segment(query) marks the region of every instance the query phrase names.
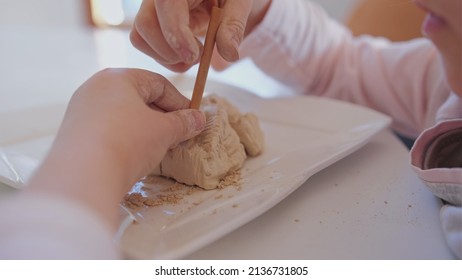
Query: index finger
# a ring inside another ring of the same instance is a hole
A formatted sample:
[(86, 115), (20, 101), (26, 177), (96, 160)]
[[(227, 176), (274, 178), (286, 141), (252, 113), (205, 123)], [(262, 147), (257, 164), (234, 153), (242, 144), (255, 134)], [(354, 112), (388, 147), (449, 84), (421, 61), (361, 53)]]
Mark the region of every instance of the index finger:
[(172, 111), (189, 108), (190, 100), (183, 95), (163, 76), (146, 70), (136, 69), (131, 69), (130, 72), (132, 84), (133, 84), (146, 104), (155, 106), (167, 112)]
[(177, 0), (173, 1), (169, 0), (155, 0), (155, 4), (160, 27), (165, 39), (178, 56), (182, 58), (184, 62), (192, 63), (197, 60), (200, 51), (195, 37), (190, 26), (190, 10), (198, 6), (203, 1), (194, 0), (190, 1), (186, 0)]

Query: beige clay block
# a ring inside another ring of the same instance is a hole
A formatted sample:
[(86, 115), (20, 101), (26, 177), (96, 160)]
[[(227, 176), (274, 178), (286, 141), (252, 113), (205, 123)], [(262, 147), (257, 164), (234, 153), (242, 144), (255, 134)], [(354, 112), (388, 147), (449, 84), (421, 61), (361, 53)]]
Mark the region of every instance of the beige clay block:
[(259, 126), (257, 117), (251, 114), (241, 115), (237, 109), (224, 99), (215, 95), (209, 95), (203, 99), (201, 110), (205, 112), (207, 120), (207, 127), (202, 133), (195, 137), (178, 145), (177, 147), (169, 151), (164, 158), (161, 163), (152, 173), (152, 175), (160, 175), (172, 178), (181, 183), (198, 186), (205, 189), (212, 189), (217, 188), (223, 178), (241, 168), (248, 155), (253, 156), (257, 155), (261, 153), (264, 145), (263, 133)]

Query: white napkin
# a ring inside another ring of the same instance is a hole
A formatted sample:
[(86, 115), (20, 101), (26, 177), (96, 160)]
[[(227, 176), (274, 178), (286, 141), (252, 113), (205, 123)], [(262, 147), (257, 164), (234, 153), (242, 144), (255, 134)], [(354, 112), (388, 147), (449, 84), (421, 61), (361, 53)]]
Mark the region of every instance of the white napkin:
[(14, 188), (21, 189), (25, 186), (25, 184), (39, 165), (39, 160), (18, 153), (13, 151), (0, 148), (0, 182), (10, 186)]
[(460, 259), (462, 258), (462, 207), (458, 207), (450, 205), (446, 205), (441, 208), (440, 214), (442, 225), (443, 230), (446, 237), (447, 242), (449, 246), (455, 255)]

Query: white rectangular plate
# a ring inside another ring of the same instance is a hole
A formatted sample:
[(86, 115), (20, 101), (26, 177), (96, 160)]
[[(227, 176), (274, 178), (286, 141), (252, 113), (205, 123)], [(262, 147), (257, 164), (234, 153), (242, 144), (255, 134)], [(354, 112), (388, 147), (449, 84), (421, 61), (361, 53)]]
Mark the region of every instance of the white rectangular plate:
[(313, 174), (350, 154), (368, 142), (372, 136), (390, 124), (390, 118), (372, 110), (347, 103), (328, 99), (307, 96), (273, 99), (263, 99), (237, 88), (219, 83), (209, 83), (207, 92), (215, 92), (225, 97), (243, 112), (253, 112), (259, 116), (265, 135), (266, 148), (262, 155), (247, 160), (241, 172), (242, 184), (219, 189), (207, 191), (197, 189), (188, 192), (191, 187), (181, 186), (172, 190), (165, 190), (176, 185), (173, 181), (152, 178), (135, 186), (132, 191), (141, 193), (150, 198), (154, 198), (158, 195), (177, 195), (179, 199), (174, 203), (163, 203), (157, 206), (143, 206), (133, 209), (127, 209), (130, 213), (122, 223), (116, 238), (127, 257), (139, 259), (172, 259), (181, 258), (211, 243), (257, 217), (275, 205), (295, 190)]
[[(115, 238), (128, 258), (141, 259), (171, 259), (182, 258), (222, 237), (267, 211), (294, 191), (313, 174), (350, 154), (365, 144), (377, 133), (390, 123), (389, 117), (369, 109), (347, 103), (329, 99), (305, 96), (273, 99), (264, 99), (238, 88), (218, 82), (208, 81), (207, 92), (215, 92), (225, 97), (243, 112), (252, 112), (259, 116), (265, 135), (265, 150), (262, 155), (247, 160), (241, 172), (242, 183), (221, 189), (206, 191), (184, 186), (166, 192), (165, 190), (175, 185), (174, 181), (156, 178), (146, 182), (140, 182), (134, 186), (132, 191), (139, 191), (151, 198), (160, 194), (177, 195), (181, 197), (176, 203), (130, 209), (121, 206), (122, 222)], [(65, 104), (2, 115), (4, 133), (0, 139), (0, 182), (20, 189), (48, 150), (64, 112)], [(192, 83), (190, 79), (175, 81), (176, 86), (185, 91), (190, 91)], [(8, 125), (10, 119), (17, 119), (13, 125)]]

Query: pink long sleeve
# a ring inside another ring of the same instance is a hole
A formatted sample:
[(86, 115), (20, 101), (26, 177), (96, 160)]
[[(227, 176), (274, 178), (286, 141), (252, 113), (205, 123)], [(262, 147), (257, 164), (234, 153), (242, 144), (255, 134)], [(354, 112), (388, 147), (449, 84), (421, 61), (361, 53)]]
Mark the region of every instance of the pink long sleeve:
[(304, 0), (274, 0), (264, 20), (244, 41), (241, 47), (241, 55), (252, 59), (257, 66), (269, 75), (291, 87), (298, 93), (312, 94), (349, 101), (369, 107), (391, 116), (394, 120), (392, 128), (405, 136), (414, 137), (426, 128), (435, 124), (435, 116), (438, 109), (449, 96), (450, 91), (445, 82), (444, 75), (439, 63), (437, 51), (427, 39), (419, 39), (403, 43), (392, 43), (386, 40), (364, 36), (355, 38), (345, 27), (328, 17), (319, 6)]
[(1, 224), (0, 231), (0, 259), (46, 259), (50, 260), (59, 259), (79, 260), (90, 259), (116, 259), (121, 257), (113, 240), (113, 234), (105, 222), (92, 211), (76, 202), (58, 196), (20, 193), (10, 196), (0, 202), (0, 220)]

